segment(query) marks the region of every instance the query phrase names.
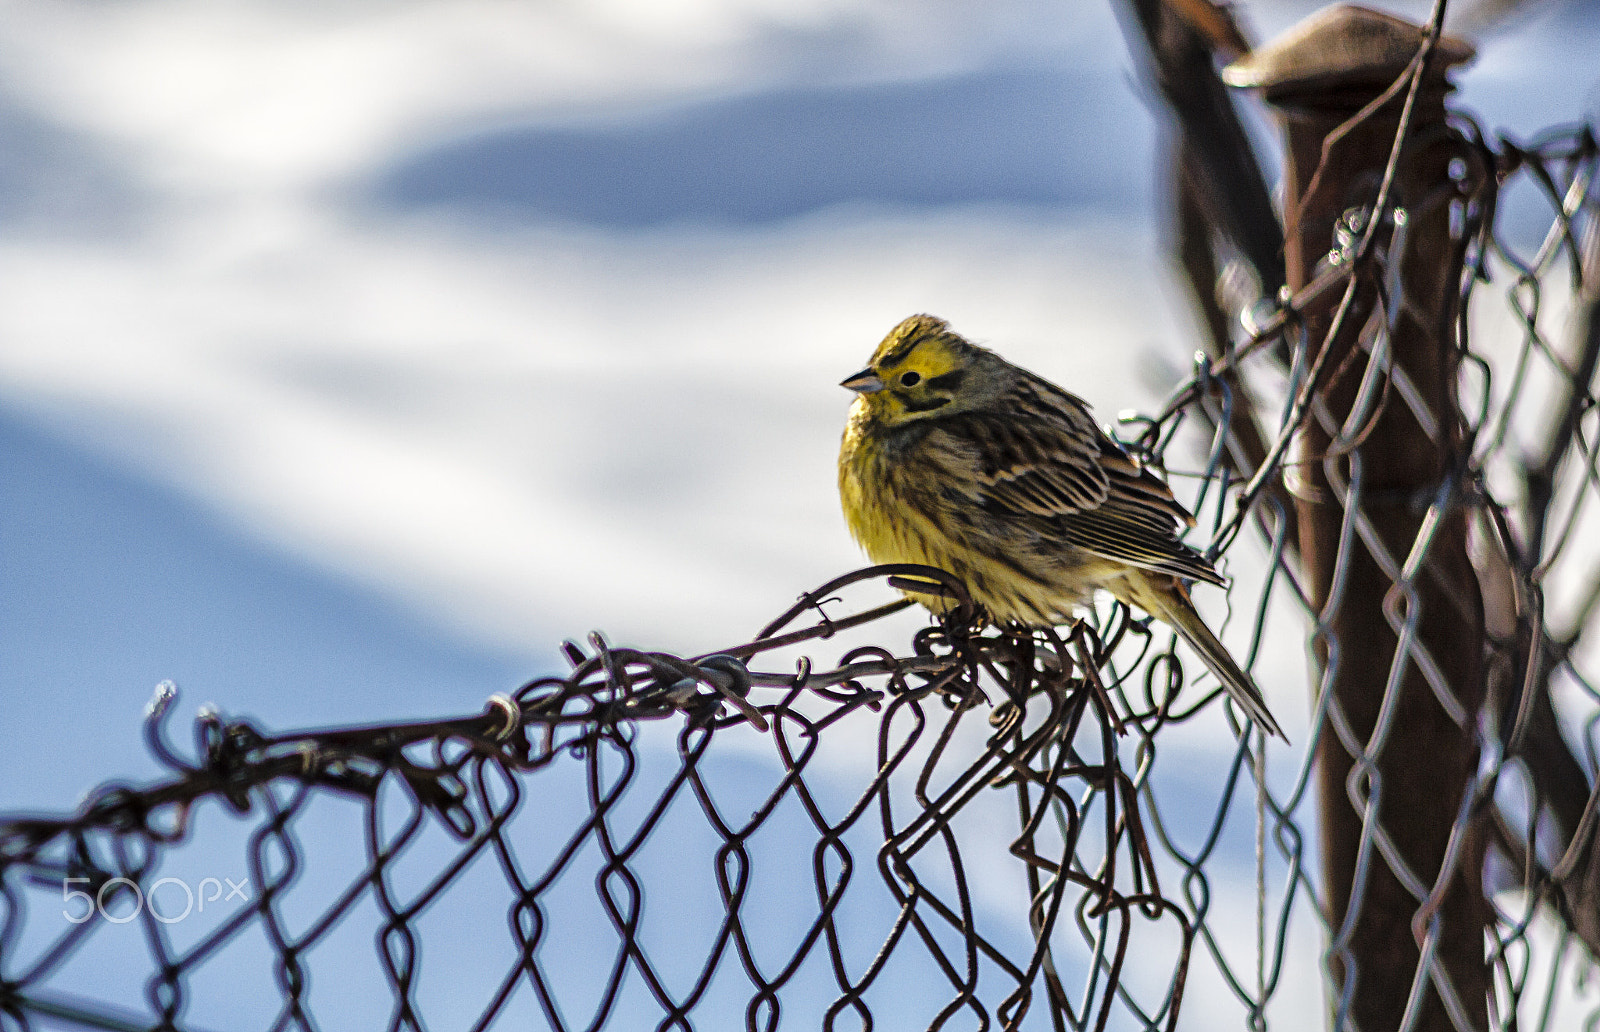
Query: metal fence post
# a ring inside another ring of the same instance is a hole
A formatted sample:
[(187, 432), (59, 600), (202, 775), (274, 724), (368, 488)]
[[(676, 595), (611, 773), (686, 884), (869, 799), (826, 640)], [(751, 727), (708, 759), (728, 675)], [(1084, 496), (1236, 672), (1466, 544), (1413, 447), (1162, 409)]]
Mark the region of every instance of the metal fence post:
[[(1478, 752), (1473, 729), (1482, 694), (1484, 633), (1481, 599), (1467, 551), (1461, 423), (1454, 395), (1459, 355), (1455, 339), (1465, 239), (1451, 221), (1451, 203), (1462, 195), (1465, 145), (1446, 125), (1447, 69), (1472, 55), (1466, 43), (1430, 37), (1422, 27), (1348, 5), (1325, 11), (1227, 69), (1228, 82), (1260, 88), (1286, 127), (1285, 216), (1288, 285), (1296, 291), (1310, 282), (1324, 259), (1355, 263), (1348, 291), (1300, 312), (1317, 387), (1289, 476), (1296, 499), (1303, 559), (1319, 620), (1315, 643), (1323, 694), (1316, 745), (1322, 857), (1336, 1028), (1439, 1030), (1485, 1027), (1490, 983), (1482, 936), (1488, 913), (1481, 889), (1481, 845), (1466, 838), (1457, 817), (1471, 793)], [(1368, 228), (1394, 152), (1389, 198), (1395, 214)]]

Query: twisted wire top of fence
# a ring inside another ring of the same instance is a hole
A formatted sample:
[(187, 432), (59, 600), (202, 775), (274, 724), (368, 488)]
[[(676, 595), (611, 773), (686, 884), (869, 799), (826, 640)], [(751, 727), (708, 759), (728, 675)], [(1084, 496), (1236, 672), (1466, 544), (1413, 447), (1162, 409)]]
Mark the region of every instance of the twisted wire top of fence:
[[(1158, 1023), (1175, 1016), (1194, 927), (1184, 910), (1161, 895), (1151, 847), (1117, 741), (1195, 712), (1102, 678), (1109, 648), (1152, 636), (1123, 609), (1105, 641), (1085, 623), (1068, 633), (979, 630), (968, 612), (918, 632), (905, 655), (872, 645), (850, 649), (834, 669), (763, 672), (753, 662), (765, 652), (862, 628), (910, 604), (900, 599), (841, 615), (838, 592), (858, 583), (915, 574), (963, 591), (947, 574), (925, 567), (878, 567), (839, 579), (808, 595), (749, 644), (689, 659), (609, 646), (596, 634), (585, 649), (568, 642), (572, 674), (535, 680), (473, 718), (273, 736), (206, 712), (197, 720), (194, 761), (166, 742), (167, 685), (152, 704), (146, 739), (175, 775), (157, 786), (102, 789), (72, 818), (15, 820), (0, 827), (6, 916), (0, 950), (7, 963), (5, 1007), (20, 1021), (43, 1015), (100, 1027), (180, 1026), (199, 1002), (189, 982), (244, 936), (265, 936), (282, 996), (273, 1026), (311, 1028), (318, 947), (363, 906), (381, 914), (377, 945), (397, 1027), (423, 1027), (424, 967), (416, 923), (475, 864), (491, 865), (502, 880), (507, 947), (495, 963), (495, 988), (461, 1012), (482, 1028), (505, 1016), (518, 991), (532, 995), (551, 1027), (597, 1027), (612, 1019), (632, 978), (661, 1010), (652, 1027), (688, 1026), (691, 1013), (763, 1028), (777, 1025), (781, 993), (825, 957), (835, 982), (826, 1014), (853, 1012), (869, 1023), (871, 994), (906, 953), (921, 952), (922, 972), (948, 985), (919, 993), (929, 1019), (962, 1010), (1020, 1019), (1043, 981), (1074, 1025), (1101, 1023), (1116, 1002)], [(713, 941), (676, 985), (660, 968), (674, 941), (652, 940), (642, 886), (661, 872), (639, 869), (640, 855), (674, 810), (694, 806), (705, 823), (719, 916), (702, 916)], [(250, 899), (183, 943), (173, 919), (189, 886), (150, 890), (163, 853), (191, 835), (196, 804), (215, 799), (258, 817), (246, 853)], [(1022, 827), (1003, 847), (1026, 881), (1037, 945), (1018, 952), (1015, 927), (990, 930), (973, 898), (955, 825), (967, 804), (1003, 786), (1014, 791)], [(290, 919), (283, 913), (317, 847), (295, 832), (317, 795), (333, 792), (362, 802), (368, 842), (363, 862), (325, 908)], [(155, 1020), (49, 988), (90, 935), (112, 933), (119, 918), (142, 928), (154, 978), (144, 989)], [(589, 876), (616, 940), (614, 965), (587, 976), (601, 987), (590, 1008), (574, 1016), (566, 978), (554, 974), (551, 898)], [(783, 906), (811, 913), (782, 944), (760, 941), (769, 926), (751, 916), (775, 902), (752, 898), (758, 842), (796, 805), (809, 826), (808, 873)], [(854, 800), (825, 800), (807, 781), (827, 735), (863, 710), (877, 711), (870, 779)], [(898, 910), (876, 958), (857, 969), (859, 946), (844, 929), (845, 889), (871, 856)], [(771, 784), (724, 805), (725, 786), (709, 775), (711, 741), (736, 731), (760, 734), (780, 759)], [(1172, 941), (1165, 986), (1141, 1002), (1121, 978), (1135, 925), (1165, 923)], [(583, 770), (587, 803), (565, 800), (569, 825), (528, 821), (541, 773), (566, 764)], [(30, 944), (20, 922), (36, 885), (55, 897), (70, 882), (88, 910), (69, 906), (56, 935)], [(1059, 978), (1048, 943), (1071, 927), (1106, 973), (1076, 988)], [(641, 725), (666, 720), (675, 734), (676, 769), (657, 780), (641, 774)], [(431, 877), (402, 890), (394, 872), (431, 826), (451, 840)], [(724, 1014), (712, 990), (737, 970), (749, 984), (744, 1014)], [(978, 969), (1008, 985), (1001, 995), (978, 991)], [(864, 835), (875, 847), (857, 856), (846, 843)]]
[[(1418, 1027), (1432, 999), (1454, 1027), (1568, 1027), (1577, 1008), (1600, 1027), (1600, 1009), (1564, 968), (1600, 952), (1600, 864), (1594, 846), (1600, 695), (1580, 670), (1600, 585), (1591, 545), (1600, 473), (1595, 445), (1600, 151), (1587, 129), (1553, 134), (1529, 146), (1493, 140), (1459, 114), (1441, 136), (1410, 139), (1402, 117), (1390, 169), (1327, 227), (1334, 246), (1271, 307), (1224, 313), (1248, 329), (1204, 361), (1158, 413), (1125, 424), (1129, 446), (1174, 475), (1232, 578), (1225, 631), (1297, 741), (1270, 747), (1208, 689), (1168, 633), (1117, 604), (1059, 631), (987, 626), (970, 605), (912, 631), (889, 587), (929, 577), (963, 600), (962, 584), (930, 567), (876, 567), (811, 591), (747, 643), (694, 657), (567, 642), (570, 673), (534, 680), (472, 715), (439, 721), (277, 734), (202, 712), (191, 750), (169, 742), (170, 688), (152, 704), (146, 741), (171, 774), (156, 785), (102, 787), (73, 815), (0, 820), (0, 1015), (10, 1027), (174, 1028), (1176, 1028), (1181, 1013), (1301, 1027), (1321, 1000), (1320, 959), (1334, 976), (1335, 1021), (1354, 1021), (1356, 988), (1378, 977), (1357, 948), (1361, 894), (1393, 879), (1417, 941), (1405, 1027)], [(1441, 801), (1449, 839), (1427, 865), (1413, 856), (1384, 749), (1403, 738), (1408, 676), (1473, 746), (1464, 795)], [(1408, 235), (1437, 215), (1462, 263), (1447, 339), (1462, 368), (1445, 412), (1396, 351), (1400, 324), (1417, 311)], [(1473, 554), (1486, 636), (1483, 702), (1463, 692), (1421, 621), (1467, 603), (1430, 594), (1452, 519)], [(1435, 441), (1460, 435), (1462, 460), (1421, 493), (1374, 481), (1366, 448), (1396, 411)], [(1450, 953), (1461, 939), (1440, 917), (1462, 879), (1487, 883), (1488, 984), (1481, 1014)], [(1349, 885), (1314, 877), (1341, 832), (1316, 805), (1316, 771), (1331, 768), (1357, 816)], [(1373, 567), (1389, 643), (1352, 640), (1344, 618), (1364, 564)], [(1334, 687), (1366, 649), (1388, 674), (1373, 714), (1356, 714)], [(1448, 136), (1449, 175), (1420, 195), (1395, 184), (1397, 163)], [(1319, 505), (1340, 535), (1323, 574), (1306, 551)], [(1309, 637), (1322, 680), (1305, 694), (1300, 654)], [(1559, 342), (1554, 297), (1577, 316), (1569, 341)], [(1354, 328), (1349, 355), (1325, 365), (1344, 324)], [(1509, 305), (1498, 317), (1482, 304), (1488, 282)]]

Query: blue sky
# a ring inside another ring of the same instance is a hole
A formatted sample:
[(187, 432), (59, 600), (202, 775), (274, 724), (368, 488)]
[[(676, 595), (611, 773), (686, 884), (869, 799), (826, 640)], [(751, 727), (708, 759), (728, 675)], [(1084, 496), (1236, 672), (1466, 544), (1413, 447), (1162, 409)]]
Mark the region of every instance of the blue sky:
[[(557, 667), (553, 645), (596, 628), (644, 647), (697, 651), (744, 639), (800, 592), (860, 562), (835, 510), (832, 464), (847, 398), (835, 385), (903, 315), (926, 309), (1092, 399), (1102, 419), (1160, 397), (1193, 349), (1193, 331), (1160, 249), (1153, 153), (1159, 135), (1109, 11), (1096, 4), (764, 0), (344, 5), (149, 0), (121, 5), (6, 3), (0, 22), (0, 717), (10, 743), (0, 759), (0, 809), (66, 809), (93, 783), (155, 773), (139, 739), (139, 714), (158, 680), (181, 684), (180, 727), (205, 700), (275, 729), (474, 712), (487, 696)], [(1600, 22), (1553, 3), (1480, 35), (1481, 60), (1463, 75), (1463, 101), (1488, 127), (1520, 135), (1596, 112)], [(1241, 4), (1260, 36), (1285, 26), (1311, 4)], [(1265, 660), (1290, 683), (1304, 671), (1300, 642), (1284, 639)], [(1273, 707), (1297, 726), (1305, 708), (1291, 686)], [(1202, 743), (1186, 763), (1220, 755)]]

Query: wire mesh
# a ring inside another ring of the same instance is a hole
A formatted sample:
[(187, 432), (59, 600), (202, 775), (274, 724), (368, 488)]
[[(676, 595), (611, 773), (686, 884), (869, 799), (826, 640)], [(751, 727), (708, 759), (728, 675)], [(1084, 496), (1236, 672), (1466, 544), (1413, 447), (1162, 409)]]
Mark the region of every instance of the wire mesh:
[[(962, 1012), (1015, 1024), (1045, 996), (1068, 1026), (1103, 1025), (1113, 1005), (1143, 1013), (1142, 1022), (1168, 1026), (1176, 1015), (1193, 929), (1187, 916), (1157, 890), (1150, 848), (1116, 739), (1126, 724), (1097, 674), (1105, 647), (1087, 624), (1066, 635), (977, 630), (969, 617), (922, 629), (905, 655), (864, 645), (827, 671), (761, 672), (746, 662), (782, 646), (831, 636), (906, 607), (898, 600), (849, 615), (824, 613), (825, 602), (859, 580), (927, 568), (868, 569), (822, 587), (747, 645), (691, 660), (610, 646), (596, 634), (586, 650), (568, 642), (573, 673), (534, 681), (470, 719), (276, 736), (205, 713), (197, 723), (197, 760), (188, 763), (163, 738), (171, 686), (152, 703), (147, 741), (175, 776), (157, 787), (103, 789), (74, 818), (9, 821), (3, 828), (5, 1013), (23, 1027), (47, 1018), (99, 1028), (184, 1027), (195, 1008), (231, 1015), (233, 987), (201, 1005), (189, 981), (246, 935), (265, 939), (279, 997), (267, 1027), (318, 1027), (312, 989), (323, 945), (340, 923), (364, 913), (392, 1003), (391, 1027), (427, 1028), (419, 917), (442, 902), (476, 862), (493, 867), (504, 906), (494, 984), (467, 1006), (444, 1005), (470, 1028), (512, 1020), (514, 996), (529, 996), (549, 1027), (690, 1027), (696, 1012), (714, 1024), (778, 1027), (786, 988), (830, 973), (833, 986), (821, 1022), (872, 1021), (869, 997), (880, 982), (905, 987), (904, 956), (919, 953), (918, 971), (946, 987), (918, 986), (925, 1007), (893, 1006), (938, 1024)], [(241, 900), (203, 934), (178, 937), (196, 901), (181, 875), (158, 897), (165, 854), (194, 837), (198, 808), (215, 800), (250, 820)], [(714, 880), (715, 914), (702, 919), (710, 941), (685, 965), (673, 936), (650, 923), (643, 885), (662, 872), (638, 868), (644, 849), (690, 808), (710, 849), (692, 862)], [(1038, 941), (1020, 950), (1015, 928), (992, 930), (968, 883), (958, 818), (967, 807), (1007, 791), (1022, 829), (1005, 847), (1026, 883), (1026, 920)], [(299, 830), (319, 794), (357, 799), (366, 843), (358, 866), (322, 907), (291, 906), (298, 881), (324, 845)], [(130, 921), (143, 932), (145, 1015), (58, 986), (87, 939)], [(574, 990), (551, 901), (588, 877), (615, 944), (589, 953), (585, 986)], [(807, 785), (826, 736), (864, 720), (876, 726), (867, 782), (852, 800)], [(734, 735), (759, 736), (781, 763), (781, 776), (757, 791), (730, 789), (709, 759)], [(893, 917), (874, 955), (847, 930), (845, 895), (872, 860)], [(1141, 999), (1121, 976), (1137, 927), (1164, 925), (1170, 965), (1157, 990)], [(762, 879), (767, 899), (752, 899), (757, 839), (796, 840), (788, 821), (807, 826), (791, 886)], [(1098, 974), (1079, 987), (1062, 980), (1050, 942), (1072, 935)], [(641, 726), (667, 724), (675, 739), (669, 772), (647, 775)], [(415, 881), (398, 873), (430, 828), (451, 840)], [(560, 825), (530, 798), (554, 776), (566, 792)], [(742, 978), (743, 1013), (729, 1013), (724, 982)], [(774, 903), (789, 911), (792, 935), (771, 934)], [(1116, 637), (1142, 640), (1149, 632), (1123, 619)], [(51, 928), (35, 939), (22, 927), (26, 916)], [(626, 999), (629, 981), (650, 999)], [(657, 1007), (643, 1024), (634, 1010)]]
[[(565, 646), (571, 672), (533, 681), (470, 717), (420, 723), (276, 734), (202, 711), (189, 754), (168, 742), (169, 685), (152, 704), (146, 740), (171, 775), (157, 785), (102, 787), (74, 815), (0, 820), (0, 1017), (14, 1028), (1052, 1028), (1305, 1027), (1327, 991), (1335, 1027), (1351, 1027), (1368, 960), (1319, 879), (1318, 757), (1342, 749), (1361, 826), (1350, 909), (1383, 871), (1402, 886), (1418, 952), (1402, 1027), (1419, 1027), (1431, 991), (1455, 1028), (1600, 1028), (1600, 1001), (1586, 974), (1600, 950), (1600, 864), (1596, 841), (1600, 693), (1584, 672), (1599, 592), (1597, 410), (1600, 149), (1587, 129), (1557, 132), (1527, 146), (1491, 139), (1459, 114), (1446, 129), (1471, 157), (1432, 193), (1465, 268), (1447, 337), (1462, 370), (1443, 412), (1395, 358), (1390, 334), (1413, 301), (1392, 257), (1426, 211), (1388, 198), (1389, 176), (1340, 215), (1335, 245), (1300, 291), (1241, 314), (1246, 331), (1153, 414), (1124, 423), (1124, 439), (1184, 490), (1233, 586), (1210, 614), (1296, 739), (1275, 745), (1241, 723), (1168, 632), (1116, 604), (1056, 632), (986, 626), (968, 603), (944, 620), (918, 625), (890, 590), (907, 575), (937, 579), (962, 600), (962, 585), (927, 567), (874, 567), (821, 586), (741, 646), (689, 658), (614, 646), (599, 636)], [(1403, 725), (1399, 686), (1406, 670), (1419, 675), (1477, 757), (1460, 797), (1424, 801), (1449, 822), (1449, 847), (1430, 870), (1406, 856), (1404, 788), (1382, 780), (1385, 751), (1426, 749)], [(1485, 616), (1484, 685), (1455, 684), (1418, 626), (1441, 524), (1464, 515)], [(1437, 438), (1459, 423), (1466, 459), (1422, 497), (1388, 497), (1352, 459), (1389, 406)], [(1380, 661), (1393, 672), (1369, 732), (1326, 687), (1340, 659), (1371, 643), (1339, 640), (1339, 606), (1379, 605), (1398, 642)], [(1336, 319), (1360, 320), (1352, 409), (1331, 408), (1304, 313), (1361, 282), (1377, 289), (1371, 314), (1343, 305)], [(1308, 501), (1338, 505), (1337, 572), (1364, 555), (1386, 579), (1377, 599), (1334, 590), (1324, 605), (1307, 578), (1295, 506)], [(1473, 935), (1492, 978), (1480, 1008), (1446, 955), (1461, 939), (1438, 915), (1461, 880), (1479, 885), (1489, 909)], [(1379, 510), (1398, 507), (1417, 518), (1414, 537), (1387, 539)], [(1291, 458), (1290, 445), (1316, 424), (1336, 448)], [(1244, 410), (1272, 428), (1255, 452), (1239, 435)]]

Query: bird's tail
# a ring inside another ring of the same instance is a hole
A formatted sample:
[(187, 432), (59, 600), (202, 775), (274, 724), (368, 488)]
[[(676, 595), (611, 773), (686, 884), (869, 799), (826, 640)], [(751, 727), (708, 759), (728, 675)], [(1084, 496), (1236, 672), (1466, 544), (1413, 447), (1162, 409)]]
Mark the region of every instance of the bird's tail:
[(1127, 576), (1123, 582), (1126, 592), (1114, 592), (1173, 628), (1221, 682), (1228, 694), (1244, 712), (1270, 734), (1288, 740), (1267, 708), (1262, 695), (1248, 674), (1240, 668), (1226, 648), (1207, 626), (1193, 605), (1182, 582), (1158, 574)]

